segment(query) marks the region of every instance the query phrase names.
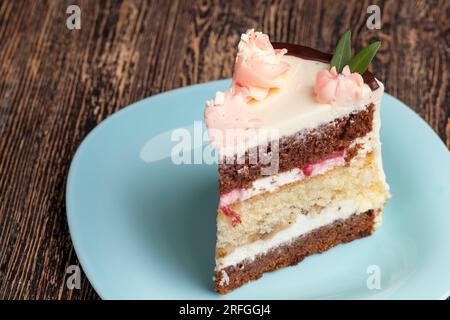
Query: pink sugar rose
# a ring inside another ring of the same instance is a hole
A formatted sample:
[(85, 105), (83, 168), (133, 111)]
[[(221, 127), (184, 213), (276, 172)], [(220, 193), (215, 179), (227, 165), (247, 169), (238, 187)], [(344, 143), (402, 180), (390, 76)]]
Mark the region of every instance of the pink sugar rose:
[(341, 74), (338, 74), (335, 67), (331, 68), (331, 70), (326, 69), (321, 71), (317, 74), (314, 89), (317, 101), (321, 103), (342, 103), (359, 101), (362, 97), (362, 91), (364, 83), (362, 76), (357, 73), (351, 73), (349, 66), (345, 66)]
[(264, 99), (268, 95), (270, 88), (280, 88), (282, 85), (282, 75), (290, 68), (289, 64), (281, 61), (281, 57), (288, 52), (285, 50), (275, 50), (270, 42), (269, 37), (265, 34), (250, 29), (247, 33), (242, 35), (237, 58), (233, 78), (233, 88), (242, 87), (247, 89), (248, 97), (258, 100)]

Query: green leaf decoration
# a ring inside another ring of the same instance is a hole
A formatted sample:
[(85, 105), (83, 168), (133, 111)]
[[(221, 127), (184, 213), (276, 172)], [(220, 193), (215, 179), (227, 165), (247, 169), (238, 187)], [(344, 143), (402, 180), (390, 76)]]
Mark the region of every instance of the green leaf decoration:
[(379, 48), (382, 42), (378, 41), (369, 45), (360, 51), (359, 50), (358, 54), (353, 57), (350, 62), (349, 65), (351, 72), (356, 72), (360, 74), (362, 74), (367, 70), (369, 65), (374, 57)]
[(338, 42), (332, 58), (330, 64), (330, 68), (335, 67), (338, 73), (342, 72), (344, 66), (349, 64), (351, 57), (351, 31), (346, 31), (343, 35)]

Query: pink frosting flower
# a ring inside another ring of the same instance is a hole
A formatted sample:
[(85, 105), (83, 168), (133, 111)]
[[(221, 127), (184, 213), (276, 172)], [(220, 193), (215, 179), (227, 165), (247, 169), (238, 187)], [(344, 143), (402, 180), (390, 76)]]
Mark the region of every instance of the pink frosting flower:
[(245, 90), (240, 90), (236, 92), (233, 90), (226, 92), (217, 92), (214, 100), (208, 101), (205, 111), (205, 121), (208, 128), (208, 133), (214, 147), (219, 148), (236, 145), (242, 142), (246, 142), (251, 135), (251, 130), (260, 127), (260, 120), (250, 118), (248, 111), (247, 98)]
[(280, 50), (275, 50), (269, 40), (268, 36), (260, 32), (256, 32), (252, 29), (241, 36), (235, 67), (233, 79), (233, 88), (240, 87), (247, 89), (247, 97), (258, 100), (262, 100), (267, 96), (271, 88), (278, 88), (282, 86), (282, 75), (290, 68), (289, 64), (281, 61), (281, 57), (288, 52), (286, 49)]
[(208, 128), (208, 133), (214, 147), (219, 149), (238, 145), (247, 142), (256, 135), (256, 129), (260, 128), (262, 123), (260, 119), (251, 118), (248, 103), (251, 99), (262, 100), (267, 96), (271, 88), (278, 88), (282, 86), (283, 80), (282, 75), (291, 67), (280, 59), (288, 50), (275, 50), (269, 40), (268, 36), (260, 32), (255, 32), (253, 29), (242, 35), (238, 50), (233, 78), (232, 90), (225, 92), (218, 92), (213, 100), (209, 101), (205, 110), (205, 121)]
[(362, 76), (359, 74), (350, 72), (349, 66), (345, 66), (341, 74), (338, 74), (335, 67), (331, 68), (331, 70), (326, 69), (321, 71), (317, 74), (314, 89), (317, 101), (321, 103), (335, 103), (356, 102), (362, 98), (362, 91), (364, 83)]

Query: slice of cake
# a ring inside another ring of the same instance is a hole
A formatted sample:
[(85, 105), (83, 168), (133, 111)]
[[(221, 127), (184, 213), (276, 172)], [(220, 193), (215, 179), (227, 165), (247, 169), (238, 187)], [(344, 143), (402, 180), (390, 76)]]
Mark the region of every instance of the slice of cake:
[(349, 31), (340, 39), (333, 56), (307, 47), (283, 43), (270, 43), (267, 35), (250, 30), (242, 35), (237, 54), (232, 86), (229, 90), (217, 93), (213, 100), (207, 102), (205, 120), (212, 143), (219, 153), (220, 202), (218, 207), (215, 282), (217, 292), (225, 293), (261, 277), (263, 273), (296, 264), (309, 255), (323, 252), (339, 244), (370, 235), (380, 225), (383, 208), (389, 196), (382, 165), (379, 134), (380, 124), (380, 105), (384, 85), (366, 70), (380, 43), (374, 43), (352, 58)]

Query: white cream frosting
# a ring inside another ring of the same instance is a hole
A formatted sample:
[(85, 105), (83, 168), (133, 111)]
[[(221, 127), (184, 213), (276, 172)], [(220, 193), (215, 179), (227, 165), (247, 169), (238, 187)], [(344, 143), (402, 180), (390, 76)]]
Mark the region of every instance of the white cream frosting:
[[(381, 146), (380, 132), (381, 126), (381, 103), (382, 95), (384, 91), (384, 88), (380, 81), (379, 83), (380, 87), (377, 91), (379, 91), (379, 93), (373, 101), (375, 107), (374, 114), (373, 118), (372, 131), (374, 135), (374, 140), (376, 143), (374, 146), (374, 153), (377, 158), (377, 162), (379, 169), (378, 171), (380, 180), (384, 182), (385, 187), (389, 192), (389, 185), (387, 184), (383, 167), (382, 155)], [(381, 222), (381, 215), (380, 220)]]

